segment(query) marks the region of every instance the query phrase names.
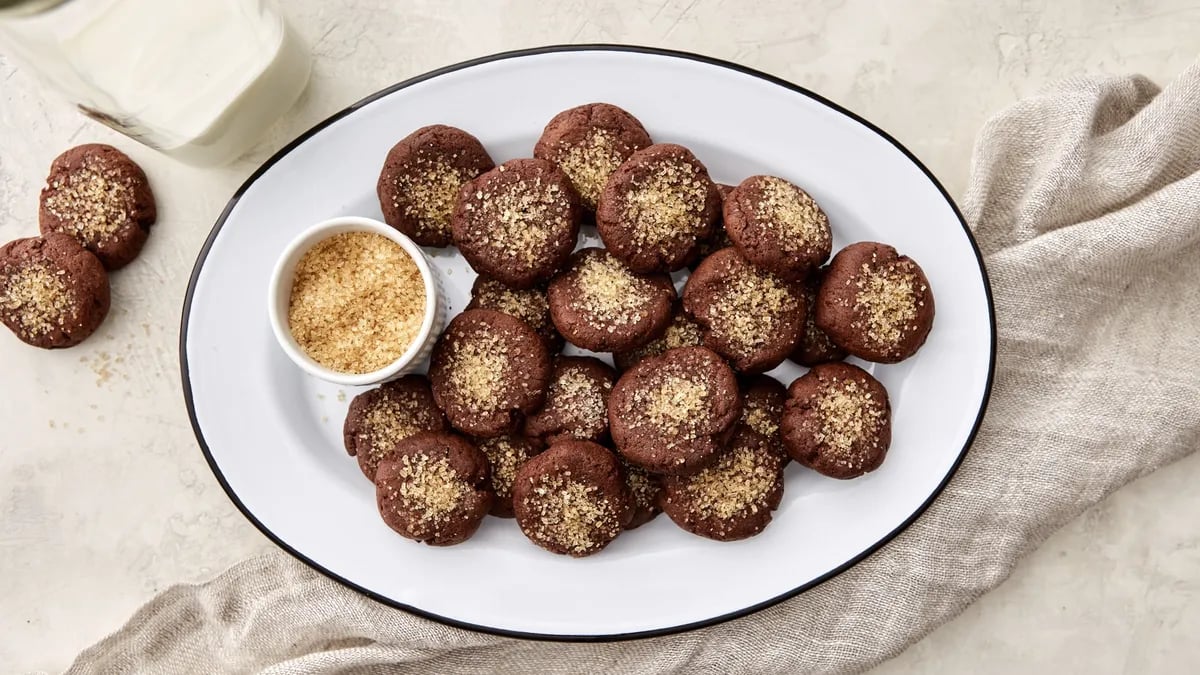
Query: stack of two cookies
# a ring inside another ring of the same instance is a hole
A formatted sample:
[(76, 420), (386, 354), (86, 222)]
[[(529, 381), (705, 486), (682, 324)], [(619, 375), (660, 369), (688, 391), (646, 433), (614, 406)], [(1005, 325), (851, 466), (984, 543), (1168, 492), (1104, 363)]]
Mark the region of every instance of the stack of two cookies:
[(144, 171), (126, 155), (108, 145), (89, 144), (69, 149), (54, 160), (46, 186), (42, 191), (39, 218), (41, 236), (14, 240), (0, 247), (0, 320), (21, 340), (33, 346), (50, 349), (75, 346), (94, 333), (106, 317), (110, 306), (109, 272), (125, 266), (139, 254), (156, 219), (156, 205)]

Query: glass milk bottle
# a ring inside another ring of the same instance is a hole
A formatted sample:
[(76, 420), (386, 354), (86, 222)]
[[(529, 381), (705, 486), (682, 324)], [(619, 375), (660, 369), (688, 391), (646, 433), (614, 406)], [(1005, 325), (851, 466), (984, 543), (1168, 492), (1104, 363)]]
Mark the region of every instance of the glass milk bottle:
[(145, 144), (188, 163), (211, 166), (233, 160), (260, 139), (264, 131), (296, 101), (308, 81), (311, 56), (282, 18), (272, 0), (0, 0), (0, 51), (41, 76), (85, 114)]

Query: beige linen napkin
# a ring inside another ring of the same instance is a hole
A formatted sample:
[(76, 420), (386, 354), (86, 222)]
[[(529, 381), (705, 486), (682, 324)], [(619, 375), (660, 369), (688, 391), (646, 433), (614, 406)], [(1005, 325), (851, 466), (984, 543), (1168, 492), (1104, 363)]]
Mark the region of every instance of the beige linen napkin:
[(337, 585), (281, 553), (243, 562), (206, 584), (171, 587), (140, 610), (125, 627), (80, 655), (72, 672), (357, 672), (472, 673), (855, 672), (894, 655), (961, 610), (1008, 575), (1016, 561), (1056, 529), (1119, 486), (1195, 449), (1200, 425), (1200, 323), (1200, 66), (1195, 66), (1163, 91), (1142, 77), (1076, 80), (1004, 111), (985, 126), (977, 143), (964, 210), (987, 259), (998, 313), (1000, 355), (991, 407), (977, 441), (946, 491), (913, 526), (860, 565), (807, 593), (750, 617), (676, 636), (613, 644), (556, 644), (513, 640), (454, 629), (385, 607)]

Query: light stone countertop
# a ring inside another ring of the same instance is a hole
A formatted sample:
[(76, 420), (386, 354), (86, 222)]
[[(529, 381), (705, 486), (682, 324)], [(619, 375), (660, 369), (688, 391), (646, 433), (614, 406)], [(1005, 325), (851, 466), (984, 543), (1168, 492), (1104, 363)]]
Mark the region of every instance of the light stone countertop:
[[(956, 196), (962, 195), (974, 133), (991, 113), (1054, 80), (1081, 73), (1143, 73), (1162, 84), (1197, 58), (1200, 6), (1195, 0), (994, 0), (990, 2), (853, 0), (725, 0), (412, 2), (290, 0), (285, 11), (316, 54), (312, 83), (298, 105), (249, 156), (222, 170), (193, 169), (162, 157), (84, 118), (43, 92), (27, 73), (0, 57), (0, 241), (36, 234), (37, 194), (52, 158), (68, 146), (88, 141), (113, 142), (145, 167), (157, 192), (161, 217), (140, 260), (114, 277), (113, 312), (97, 335), (78, 348), (57, 352), (34, 351), (0, 330), (0, 673), (63, 669), (77, 652), (116, 628), (154, 593), (178, 581), (205, 580), (228, 565), (271, 546), (233, 507), (207, 468), (192, 435), (180, 393), (176, 350), (181, 302), (195, 256), (225, 201), (260, 161), (315, 122), (383, 86), (430, 69), (496, 51), (563, 42), (624, 42), (694, 51), (742, 63), (811, 88), (872, 120), (914, 151)], [(1022, 563), (1008, 582), (901, 656), (877, 669), (878, 673), (1042, 672), (1137, 673), (1190, 672), (1200, 659), (1200, 489), (1200, 457), (1193, 457), (1129, 486), (1060, 532)]]

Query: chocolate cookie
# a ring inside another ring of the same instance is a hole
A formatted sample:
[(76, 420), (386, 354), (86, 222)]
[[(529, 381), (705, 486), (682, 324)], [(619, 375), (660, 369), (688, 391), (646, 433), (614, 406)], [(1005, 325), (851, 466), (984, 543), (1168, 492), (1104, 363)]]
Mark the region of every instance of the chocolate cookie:
[(551, 316), (545, 288), (513, 289), (495, 280), (478, 275), (471, 289), (471, 299), (466, 309), (488, 309), (502, 312), (523, 320), (543, 338), (550, 353), (555, 354), (563, 349), (564, 340), (555, 328)]
[(509, 518), (513, 517), (512, 490), (517, 471), (528, 459), (542, 451), (543, 446), (536, 440), (521, 436), (506, 435), (479, 440), (479, 447), (488, 460), (491, 475), (490, 479), (494, 497), (490, 512), (493, 516)]
[(669, 476), (664, 478), (660, 504), (663, 511), (682, 529), (697, 535), (720, 541), (730, 541), (744, 539), (760, 533), (772, 519), (772, 513), (779, 505), (783, 494), (785, 460), (742, 429), (734, 437), (729, 447), (721, 454), (713, 465), (693, 476)]
[(613, 173), (601, 194), (596, 213), (597, 229), (608, 251), (637, 273), (671, 272), (682, 268), (694, 259), (699, 243), (711, 235), (720, 207), (720, 193), (703, 165), (687, 148), (672, 144), (656, 144), (636, 152)]
[(550, 120), (536, 144), (533, 153), (535, 157), (556, 163), (565, 172), (578, 193), (585, 208), (594, 210), (602, 190), (613, 172), (636, 151), (650, 145), (652, 141), (642, 124), (633, 116), (621, 108), (605, 103), (591, 103), (565, 110)]
[(104, 267), (94, 255), (86, 250), (71, 235), (51, 233), (44, 236), (14, 240), (0, 248), (0, 320), (21, 340), (33, 346), (50, 349), (74, 346), (90, 336), (102, 323), (110, 307), (110, 286)]
[(733, 245), (724, 227), (722, 214), (724, 201), (728, 194), (733, 190), (733, 186), (718, 183), (716, 185), (721, 198), (722, 209), (718, 213), (718, 217), (709, 236), (700, 242), (696, 249), (693, 259), (688, 266), (692, 270), (706, 258), (714, 252)]
[(784, 179), (771, 176), (753, 176), (740, 183), (726, 198), (723, 209), (725, 229), (739, 251), (753, 264), (784, 279), (799, 281), (827, 260), (831, 252), (832, 236), (827, 216), (806, 192)]
[(659, 501), (662, 490), (662, 481), (660, 477), (622, 460), (622, 465), (625, 475), (626, 484), (633, 499), (634, 507), (633, 515), (630, 521), (624, 528), (628, 530), (634, 529), (654, 519), (661, 511)]
[(384, 522), (403, 537), (438, 546), (447, 546), (463, 542), (475, 532), (491, 506), (493, 497), (490, 486), (488, 463), (482, 452), (464, 438), (448, 432), (420, 432), (399, 442), (393, 455), (380, 463), (375, 481), (377, 505)]
[(513, 504), (516, 520), (523, 533), (536, 544), (552, 552), (579, 557), (595, 554), (609, 544), (630, 521), (633, 511), (633, 502), (617, 459), (609, 450), (589, 441), (570, 440), (558, 443), (524, 463), (517, 472), (513, 488)]
[(676, 475), (695, 474), (713, 462), (741, 413), (741, 403), (735, 374), (718, 355), (705, 347), (686, 347), (668, 351), (661, 355), (642, 360), (621, 376), (610, 397), (609, 420), (612, 437), (622, 456), (631, 463), (652, 472)]
[(562, 170), (549, 161), (538, 159), (518, 159), (509, 161), (463, 185), (451, 221), (454, 242), (473, 269), (515, 288), (530, 288), (551, 278), (566, 261), (575, 247), (582, 213), (577, 194)]
[(447, 426), (444, 416), (434, 401), (426, 376), (413, 374), (405, 376), (355, 396), (350, 404), (343, 428), (344, 445), (349, 455), (356, 456), (363, 474), (370, 480), (374, 480), (379, 463), (391, 455), (400, 441), (420, 431), (444, 431)]
[(377, 184), (377, 192), (384, 218), (388, 224), (424, 246), (446, 246), (452, 243), (450, 220), (460, 189), (464, 183), (493, 168), (494, 164), (487, 152), (476, 138), (463, 130), (443, 125), (433, 125), (418, 129), (397, 143), (388, 153)]
[(43, 235), (58, 232), (70, 235), (98, 258), (106, 269), (115, 270), (131, 262), (141, 251), (157, 215), (155, 200), (145, 173), (132, 159), (114, 147), (102, 144), (86, 144), (69, 149), (57, 157), (52, 163), (46, 186), (41, 191), (39, 217), (40, 230)]
[(815, 322), (835, 343), (854, 356), (879, 363), (896, 363), (913, 355), (924, 343), (931, 329), (934, 317), (934, 298), (925, 274), (916, 262), (887, 245), (873, 242), (859, 242), (842, 249), (831, 263), (817, 296)]
[(810, 367), (822, 363), (840, 361), (847, 357), (846, 351), (836, 345), (823, 330), (816, 325), (816, 299), (827, 268), (821, 268), (808, 278), (804, 285), (806, 301), (805, 326), (800, 340), (789, 358), (799, 364)]
[(684, 308), (702, 326), (704, 344), (730, 360), (739, 371), (750, 373), (767, 371), (782, 363), (800, 340), (805, 318), (805, 299), (801, 285), (783, 280), (750, 264), (733, 248), (726, 248), (711, 255), (700, 265), (687, 281), (682, 294)]
[(613, 357), (615, 365), (621, 370), (627, 370), (639, 361), (647, 357), (659, 355), (670, 349), (691, 346), (698, 346), (703, 344), (701, 327), (696, 323), (684, 312), (680, 303), (677, 302), (672, 318), (665, 331), (660, 337), (634, 350), (614, 353)]
[(787, 392), (784, 386), (772, 377), (761, 374), (743, 381), (742, 386), (743, 411), (739, 423), (740, 431), (781, 457), (786, 463), (790, 458), (783, 446), (780, 429)]
[(843, 479), (853, 478), (874, 470), (883, 462), (891, 440), (891, 412), (887, 393), (882, 384), (861, 368), (845, 363), (830, 363), (816, 366), (790, 386), (781, 426), (783, 441), (788, 453), (799, 463), (827, 476)]
[(549, 445), (563, 440), (576, 439), (600, 442), (608, 437), (607, 402), (616, 378), (615, 370), (595, 357), (559, 356), (556, 360), (543, 407), (528, 417), (525, 424), (525, 434)]
[(452, 426), (474, 436), (491, 437), (513, 432), (519, 429), (525, 415), (538, 409), (543, 403), (551, 371), (551, 361), (542, 339), (524, 322), (509, 315), (491, 310), (476, 309), (463, 312), (452, 320), (436, 343), (432, 352), (429, 373), (434, 398)]
[(662, 335), (671, 319), (672, 305), (677, 296), (671, 278), (666, 275), (639, 276), (631, 272), (606, 250), (597, 248), (587, 248), (576, 252), (565, 271), (549, 284), (548, 293), (551, 315), (557, 330), (570, 342), (582, 348), (598, 352), (633, 350)]

